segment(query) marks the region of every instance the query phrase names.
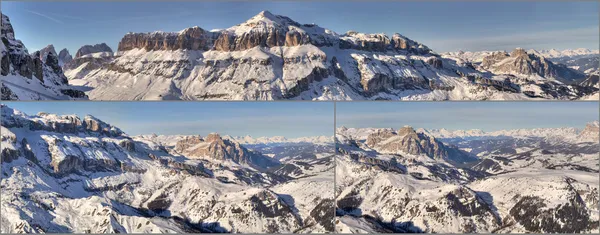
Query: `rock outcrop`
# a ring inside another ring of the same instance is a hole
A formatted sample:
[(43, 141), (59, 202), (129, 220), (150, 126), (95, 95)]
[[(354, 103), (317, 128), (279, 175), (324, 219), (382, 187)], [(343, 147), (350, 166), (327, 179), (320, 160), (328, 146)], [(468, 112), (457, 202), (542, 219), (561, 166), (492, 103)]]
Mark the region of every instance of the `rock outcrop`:
[(83, 57), (82, 56), (95, 53), (104, 52), (108, 53), (112, 55), (113, 52), (111, 48), (105, 43), (99, 43), (101, 44), (90, 45), (86, 45), (82, 46), (77, 52), (76, 51), (75, 58)]
[(369, 135), (366, 141), (367, 146), (380, 152), (389, 153), (404, 153), (418, 155), (425, 155), (434, 159), (443, 159), (455, 163), (463, 163), (477, 160), (478, 159), (452, 146), (447, 146), (433, 137), (427, 135), (423, 133), (418, 133), (411, 127), (405, 126), (396, 131), (386, 130), (384, 129)]
[(214, 40), (213, 37), (214, 34), (199, 27), (191, 27), (193, 28), (188, 28), (178, 33), (167, 33), (163, 32), (145, 33), (129, 33), (125, 35), (119, 43), (118, 47), (118, 51), (127, 51), (135, 48), (144, 49), (148, 51), (159, 50), (209, 50), (212, 46)]
[(8, 81), (3, 81), (1, 87), (3, 92), (2, 99), (28, 100), (51, 99), (70, 99), (87, 98), (87, 96), (81, 92), (69, 87), (67, 79), (63, 73), (56, 53), (53, 46), (50, 45), (40, 51), (36, 51), (30, 55), (25, 46), (20, 40), (15, 39), (14, 31), (8, 16), (2, 14), (2, 33), (1, 38), (2, 42), (0, 64), (1, 69), (0, 74), (3, 76), (13, 75), (13, 79), (24, 79), (26, 84), (31, 84), (31, 87), (21, 88), (22, 85), (16, 86), (13, 84), (21, 82), (16, 80)]
[(236, 163), (249, 165), (261, 170), (279, 165), (277, 162), (259, 153), (253, 152), (240, 145), (239, 143), (223, 138), (218, 133), (212, 133), (203, 138), (200, 136), (189, 136), (177, 142), (175, 146), (175, 151), (191, 158), (206, 158), (221, 161), (230, 160)]
[(528, 54), (523, 48), (518, 48), (509, 54), (505, 52), (496, 52), (482, 59), (481, 68), (489, 70), (495, 73), (521, 75), (538, 75), (543, 78), (551, 78), (566, 82), (583, 79), (586, 76), (580, 72), (552, 62), (543, 57), (538, 56), (534, 54)]
[(58, 57), (59, 62), (61, 65), (62, 67), (65, 63), (66, 64), (73, 60), (73, 58), (69, 52), (66, 48), (64, 48), (59, 52)]
[(44, 62), (46, 62), (46, 59), (49, 53), (53, 54), (55, 56), (59, 55), (57, 54), (55, 49), (53, 45), (51, 44), (49, 45), (48, 45), (39, 51), (40, 52), (40, 56), (39, 58)]
[(430, 49), (423, 45), (398, 34), (394, 34), (391, 40), (386, 34), (367, 34), (351, 31), (341, 36), (312, 24), (300, 24), (287, 17), (273, 14), (267, 11), (263, 11), (242, 24), (224, 30), (206, 31), (199, 27), (188, 28), (180, 32), (174, 33), (161, 32), (145, 33), (128, 33), (120, 40), (118, 51), (125, 51), (137, 48), (149, 51), (156, 50), (177, 50), (181, 49), (192, 50), (241, 51), (250, 49), (258, 46), (267, 48), (284, 46), (289, 47), (311, 44), (317, 46), (336, 46), (342, 49), (351, 49), (375, 52), (385, 52), (391, 50), (422, 54), (432, 53)]

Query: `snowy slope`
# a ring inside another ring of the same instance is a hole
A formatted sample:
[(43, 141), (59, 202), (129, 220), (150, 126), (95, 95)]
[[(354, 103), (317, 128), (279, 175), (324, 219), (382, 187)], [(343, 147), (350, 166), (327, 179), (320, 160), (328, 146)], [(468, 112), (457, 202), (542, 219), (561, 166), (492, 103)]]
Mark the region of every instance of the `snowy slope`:
[(540, 99), (575, 99), (593, 92), (557, 83), (550, 84), (543, 80), (521, 81), (526, 78), (515, 78), (478, 71), (469, 62), (437, 55), (426, 46), (401, 35), (367, 34), (352, 31), (340, 34), (313, 24), (300, 24), (287, 17), (276, 15), (265, 11), (238, 25), (225, 29), (207, 31), (197, 26), (177, 32), (128, 33), (122, 39), (115, 57), (92, 69), (73, 67), (67, 73), (72, 83), (92, 87), (87, 93), (92, 99), (101, 100), (206, 100), (270, 100), (289, 99), (312, 100), (505, 100)]
[[(181, 147), (174, 149), (150, 138), (130, 137), (118, 128), (91, 116), (81, 118), (74, 115), (58, 115), (42, 113), (30, 116), (2, 104), (2, 149), (1, 184), (2, 188), (0, 221), (2, 233), (36, 232), (91, 233), (119, 232), (140, 233), (236, 232), (275, 233), (309, 232), (320, 233), (332, 230), (333, 194), (329, 185), (333, 182), (331, 161), (304, 162), (313, 170), (293, 177), (270, 169), (263, 171), (237, 160), (255, 156), (242, 147), (210, 135), (203, 141), (209, 141), (213, 147), (204, 156), (180, 154), (198, 154), (191, 145), (185, 145), (190, 139), (175, 140), (175, 146)], [(237, 147), (235, 152), (229, 151), (223, 152), (223, 144)], [(224, 153), (230, 154), (223, 158)]]
[(476, 156), (478, 160), (465, 164), (458, 164), (441, 159), (435, 159), (425, 154), (411, 154), (419, 146), (417, 141), (393, 155), (378, 147), (383, 143), (387, 146), (404, 146), (405, 138), (394, 138), (393, 132), (402, 132), (402, 130), (371, 128), (338, 128), (336, 136), (340, 155), (336, 157), (336, 231), (344, 233), (395, 233), (411, 232), (466, 233), (597, 233), (599, 220), (598, 211), (598, 173), (599, 135), (597, 122), (592, 122), (583, 130), (564, 128), (510, 130), (487, 133), (480, 130), (454, 131), (420, 129), (416, 131), (438, 138), (448, 146), (455, 146)]

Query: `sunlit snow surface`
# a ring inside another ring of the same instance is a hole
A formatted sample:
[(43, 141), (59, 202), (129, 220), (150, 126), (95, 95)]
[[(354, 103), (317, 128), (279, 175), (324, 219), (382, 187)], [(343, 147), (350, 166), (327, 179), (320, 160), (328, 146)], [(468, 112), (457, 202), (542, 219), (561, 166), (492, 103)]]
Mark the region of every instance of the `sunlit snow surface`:
[[(291, 151), (274, 153), (273, 159), (280, 159), (280, 165), (266, 171), (259, 171), (244, 163), (217, 159), (206, 156), (188, 157), (175, 151), (174, 147), (182, 137), (178, 136), (128, 136), (116, 128), (91, 117), (64, 116), (49, 114), (28, 115), (2, 105), (2, 164), (0, 224), (2, 233), (36, 232), (57, 233), (103, 233), (107, 232), (152, 233), (216, 232), (277, 233), (321, 233), (333, 230), (333, 146), (330, 138), (316, 137), (305, 137), (315, 143), (301, 142), (307, 145), (314, 145), (321, 138), (319, 152), (305, 152)], [(100, 129), (94, 129), (93, 123), (86, 127), (81, 122), (98, 122)], [(315, 154), (314, 158), (300, 158), (301, 153), (305, 156)]]
[[(336, 136), (339, 142), (338, 147), (342, 154), (336, 158), (336, 198), (337, 202), (336, 231), (344, 233), (405, 232), (468, 233), (578, 232), (597, 233), (599, 221), (598, 200), (598, 134), (597, 121), (589, 124), (585, 131), (572, 128), (526, 129), (485, 132), (478, 130), (462, 130), (458, 131), (417, 129), (417, 131), (438, 138), (448, 145), (452, 145), (477, 155), (480, 160), (472, 164), (456, 165), (441, 159), (434, 159), (426, 155), (416, 155), (403, 152), (387, 152), (369, 147), (366, 142), (370, 135), (383, 130), (376, 128), (338, 128)], [(385, 140), (400, 143), (397, 135)], [(588, 130), (596, 130), (593, 135)]]

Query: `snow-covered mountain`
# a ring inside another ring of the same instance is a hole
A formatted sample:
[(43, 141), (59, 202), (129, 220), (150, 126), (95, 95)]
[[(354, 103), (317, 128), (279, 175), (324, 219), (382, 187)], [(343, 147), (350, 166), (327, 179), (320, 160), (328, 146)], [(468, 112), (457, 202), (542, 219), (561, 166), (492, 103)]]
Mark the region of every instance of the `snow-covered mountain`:
[(39, 50), (39, 59), (43, 62), (45, 63), (49, 53), (51, 53), (56, 56), (57, 56), (59, 66), (64, 69), (63, 65), (64, 66), (67, 62), (68, 63), (73, 59), (69, 52), (66, 48), (62, 49), (59, 53), (56, 53), (56, 51), (53, 45), (51, 44), (43, 48), (43, 49)]
[(535, 79), (519, 78), (478, 71), (468, 62), (440, 56), (426, 46), (399, 34), (388, 36), (384, 34), (366, 34), (353, 31), (340, 34), (313, 24), (301, 24), (287, 17), (264, 11), (244, 22), (226, 29), (206, 30), (196, 26), (175, 32), (128, 33), (122, 39), (114, 56), (92, 67), (70, 66), (66, 73), (71, 83), (94, 88), (86, 93), (94, 100), (154, 100), (173, 99), (194, 100), (209, 99), (232, 100), (264, 100), (287, 99), (318, 100), (399, 100), (461, 100), (548, 99), (576, 99), (594, 92), (596, 88), (582, 89), (576, 85), (566, 85), (560, 82)]
[[(70, 80), (79, 79), (93, 71), (102, 67), (114, 59), (114, 54), (112, 50), (109, 46), (104, 43), (99, 44), (91, 45), (85, 45), (80, 48), (77, 52), (76, 57), (67, 63), (64, 64), (65, 74)], [(69, 81), (73, 84), (78, 84), (71, 81)]]
[[(355, 133), (376, 133), (405, 132), (406, 127), (397, 130), (370, 128), (338, 128), (336, 138), (339, 142), (337, 147), (341, 155), (336, 158), (336, 231), (358, 233), (417, 232), (458, 233), (598, 233), (598, 188), (600, 184), (598, 177), (599, 132), (597, 122), (591, 122), (582, 132), (571, 128), (504, 131), (503, 138), (483, 138), (487, 133), (480, 130), (458, 131), (425, 131), (421, 129), (414, 131), (453, 148), (457, 148), (475, 157), (468, 163), (459, 163), (415, 150), (422, 148), (424, 141), (413, 141), (407, 145), (406, 138), (382, 138), (386, 146), (407, 146), (392, 151), (373, 147), (368, 138)], [(548, 132), (554, 132), (554, 136), (565, 135), (561, 138), (548, 138)], [(432, 135), (439, 135), (447, 138), (437, 138)]]
[(81, 91), (69, 85), (61, 67), (59, 59), (53, 47), (48, 47), (41, 51), (36, 51), (30, 55), (23, 43), (15, 38), (15, 33), (9, 19), (6, 15), (2, 14), (2, 22), (1, 35), (2, 43), (0, 44), (1, 62), (0, 84), (1, 100), (37, 100), (78, 99), (87, 99), (87, 96)]
[(234, 136), (236, 137), (226, 136), (242, 144), (263, 144), (286, 143), (302, 143), (325, 144), (329, 144), (333, 143), (333, 137), (323, 136), (300, 137), (298, 138), (287, 138), (282, 136), (264, 137), (259, 137), (255, 138), (251, 136)]
[(563, 65), (553, 63), (543, 57), (527, 53), (523, 48), (517, 48), (509, 54), (507, 53), (494, 53), (491, 55), (484, 58), (481, 64), (481, 68), (492, 72), (496, 74), (506, 74), (529, 78), (534, 77), (538, 77), (541, 79), (550, 79), (559, 80), (563, 82), (569, 82), (581, 80), (585, 77), (585, 74), (569, 68)]
[(545, 50), (534, 50), (532, 49), (528, 50), (529, 53), (539, 55), (548, 58), (570, 57), (580, 56), (591, 55), (596, 55), (600, 54), (600, 50), (592, 50), (585, 48), (578, 48), (576, 49), (567, 49), (560, 51), (555, 49)]
[[(532, 49), (525, 51), (524, 49), (516, 50), (509, 54), (504, 51), (450, 52), (442, 53), (442, 57), (470, 63), (482, 72), (491, 72), (499, 74), (505, 74), (532, 79), (554, 79), (571, 84), (582, 80), (582, 78), (598, 74), (599, 70), (599, 62), (600, 54), (598, 50), (581, 49), (558, 51), (553, 49), (537, 51)], [(582, 87), (597, 87), (597, 84), (579, 83)]]
[[(91, 116), (59, 115), (44, 113), (28, 115), (2, 104), (1, 109), (1, 162), (0, 228), (2, 233), (31, 233), (35, 232), (56, 233), (124, 233), (184, 233), (193, 232), (300, 233), (333, 231), (333, 169), (332, 154), (323, 153), (320, 159), (294, 159), (280, 161), (244, 147), (238, 143), (221, 138), (218, 134), (210, 134), (205, 137), (184, 137), (174, 140), (155, 141), (152, 135), (131, 137), (116, 127)], [(289, 166), (301, 167), (300, 171), (288, 171)]]

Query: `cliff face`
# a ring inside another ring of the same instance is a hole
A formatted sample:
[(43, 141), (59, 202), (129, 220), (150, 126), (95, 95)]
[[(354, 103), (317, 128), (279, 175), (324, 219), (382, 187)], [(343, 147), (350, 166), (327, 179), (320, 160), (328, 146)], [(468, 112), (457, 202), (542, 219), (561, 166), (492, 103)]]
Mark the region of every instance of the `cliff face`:
[(120, 40), (118, 51), (125, 51), (137, 48), (149, 51), (156, 50), (177, 50), (181, 49), (192, 50), (239, 51), (247, 50), (258, 46), (263, 47), (278, 47), (283, 46), (290, 47), (310, 44), (318, 47), (327, 46), (335, 46), (341, 49), (351, 49), (378, 52), (395, 51), (408, 51), (412, 53), (426, 54), (431, 53), (430, 49), (399, 34), (394, 34), (391, 40), (386, 34), (364, 34), (351, 31), (343, 35), (339, 35), (315, 25), (307, 24), (303, 25), (284, 16), (274, 15), (267, 11), (263, 11), (242, 24), (223, 30), (209, 32), (199, 27), (188, 28), (178, 33), (155, 32), (151, 33), (129, 33)]
[(501, 52), (497, 52), (484, 58), (481, 65), (483, 69), (487, 69), (496, 73), (526, 75), (538, 75), (544, 78), (552, 78), (564, 81), (571, 81), (585, 78), (585, 74), (579, 72), (561, 65), (557, 65), (543, 57), (538, 56), (534, 54), (528, 54), (524, 49), (518, 48), (509, 54)]
[(470, 156), (465, 152), (453, 147), (447, 146), (435, 138), (422, 133), (418, 133), (411, 127), (403, 127), (396, 131), (383, 130), (369, 135), (366, 141), (367, 146), (380, 152), (393, 153), (405, 153), (417, 155), (425, 155), (431, 158), (448, 160), (454, 163), (461, 163), (478, 160), (476, 157)]
[(127, 51), (135, 48), (144, 49), (148, 51), (157, 50), (177, 50), (181, 49), (190, 50), (209, 50), (214, 42), (213, 33), (205, 31), (205, 30), (199, 27), (192, 27), (184, 30), (178, 33), (166, 33), (162, 32), (148, 33), (130, 33), (125, 35), (120, 42), (118, 46), (118, 51)]
[(99, 43), (101, 44), (89, 45), (85, 45), (80, 48), (76, 53), (75, 58), (77, 58), (81, 57), (85, 55), (101, 52), (104, 52), (112, 54), (113, 52), (111, 48), (106, 44), (104, 43)]
[(50, 45), (40, 51), (29, 54), (26, 47), (21, 41), (16, 39), (13, 28), (8, 16), (2, 14), (2, 27), (1, 32), (2, 46), (0, 47), (1, 59), (0, 65), (1, 69), (0, 74), (7, 78), (1, 82), (2, 96), (2, 100), (28, 100), (51, 99), (84, 99), (88, 97), (82, 92), (74, 89), (68, 85), (68, 81), (63, 72), (59, 60), (53, 46)]
[(196, 136), (187, 137), (177, 142), (175, 146), (175, 151), (191, 158), (207, 158), (220, 161), (230, 160), (236, 163), (249, 165), (261, 170), (271, 167), (279, 165), (277, 162), (261, 154), (250, 151), (236, 142), (222, 138), (219, 134), (211, 133), (204, 138)]

